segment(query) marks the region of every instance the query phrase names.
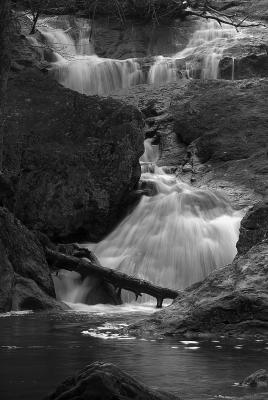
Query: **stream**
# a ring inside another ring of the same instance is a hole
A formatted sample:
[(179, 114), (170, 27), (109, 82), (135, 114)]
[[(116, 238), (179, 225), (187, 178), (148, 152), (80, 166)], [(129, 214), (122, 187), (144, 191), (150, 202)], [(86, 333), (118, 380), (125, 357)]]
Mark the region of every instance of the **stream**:
[(1, 337), (0, 342), (0, 356), (1, 360), (0, 375), (0, 398), (4, 400), (17, 400), (22, 399), (33, 400), (40, 399), (55, 388), (60, 382), (79, 369), (95, 361), (102, 361), (114, 363), (128, 373), (147, 384), (179, 394), (183, 399), (196, 400), (223, 399), (227, 396), (239, 396), (251, 392), (236, 385), (257, 368), (265, 368), (267, 364), (268, 344), (261, 340), (248, 341), (241, 338), (228, 340), (222, 337), (215, 339), (200, 339), (188, 341), (184, 338), (163, 338), (155, 340), (148, 340), (118, 335), (117, 330), (137, 319), (142, 318), (156, 310), (148, 305), (102, 306), (88, 306), (75, 304), (76, 311), (57, 314), (49, 313), (14, 313), (2, 314), (0, 318)]

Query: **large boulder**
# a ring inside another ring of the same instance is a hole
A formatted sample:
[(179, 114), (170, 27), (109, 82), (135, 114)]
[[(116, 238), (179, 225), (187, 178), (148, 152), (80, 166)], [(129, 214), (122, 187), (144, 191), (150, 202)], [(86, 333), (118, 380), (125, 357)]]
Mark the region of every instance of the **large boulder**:
[(58, 400), (62, 399), (75, 400), (79, 399), (80, 400), (129, 400), (133, 399), (140, 400), (180, 400), (177, 396), (158, 390), (152, 389), (141, 383), (112, 364), (97, 362), (87, 366), (78, 372), (73, 376), (68, 378), (58, 386), (56, 390), (45, 399), (48, 400)]
[(13, 310), (30, 310), (65, 309), (66, 307), (61, 303), (56, 301), (54, 287), (49, 268), (43, 251), (43, 247), (33, 233), (24, 226), (6, 209), (0, 207), (0, 312), (5, 312)]
[[(256, 234), (253, 238), (251, 248), (247, 242), (246, 247), (237, 247), (243, 251), (237, 255), (232, 264), (216, 270), (203, 281), (196, 284), (181, 292), (173, 304), (146, 320), (138, 323), (129, 329), (133, 333), (155, 335), (164, 334), (197, 336), (201, 334), (226, 334), (230, 335), (245, 334), (253, 335), (258, 334), (267, 335), (268, 323), (268, 242), (267, 237), (268, 227), (266, 219), (261, 220), (260, 215), (263, 211), (264, 205), (251, 209), (251, 220), (258, 220), (258, 226), (262, 234), (257, 238)], [(242, 232), (248, 225), (249, 213), (242, 222)]]
[(139, 158), (143, 152), (143, 123), (141, 115), (137, 109), (110, 98), (88, 97), (62, 87), (47, 75), (35, 69), (26, 69), (11, 77), (8, 90), (6, 135), (4, 157), (4, 168), (17, 171), (19, 175), (19, 183), (17, 187), (15, 213), (29, 228), (42, 231), (52, 238), (60, 238), (86, 236), (92, 240), (98, 239), (108, 231), (118, 218), (118, 210), (122, 209), (129, 195), (139, 180), (140, 174)]

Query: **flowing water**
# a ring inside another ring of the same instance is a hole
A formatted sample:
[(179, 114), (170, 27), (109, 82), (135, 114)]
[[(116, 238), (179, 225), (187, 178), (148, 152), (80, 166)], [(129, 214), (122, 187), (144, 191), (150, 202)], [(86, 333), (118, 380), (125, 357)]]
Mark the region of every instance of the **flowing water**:
[[(149, 188), (150, 195), (144, 195), (134, 210), (102, 241), (96, 244), (89, 244), (87, 247), (94, 251), (103, 266), (121, 271), (129, 275), (148, 280), (158, 285), (175, 289), (183, 289), (194, 283), (202, 280), (217, 267), (231, 263), (236, 253), (236, 243), (238, 239), (241, 214), (233, 210), (227, 200), (220, 193), (194, 188), (172, 174), (165, 173), (165, 168), (157, 168), (158, 146), (152, 144), (149, 138), (145, 142), (145, 152), (141, 160), (142, 172), (140, 185)], [(65, 301), (82, 302), (87, 296), (92, 288), (92, 283), (88, 280), (81, 282), (76, 273), (64, 273), (56, 281), (56, 288), (59, 297)], [(124, 293), (123, 300), (128, 301), (134, 299), (132, 295)], [(150, 296), (142, 296), (141, 302), (150, 301)]]
[(258, 339), (249, 342), (240, 338), (235, 340), (222, 338), (214, 339), (199, 339), (188, 341), (182, 338), (165, 338), (154, 340), (146, 340), (118, 335), (118, 328), (130, 323), (133, 319), (143, 317), (153, 310), (131, 306), (125, 307), (110, 307), (106, 306), (84, 307), (82, 312), (77, 305), (76, 311), (59, 314), (40, 313), (24, 314), (0, 314), (0, 396), (1, 400), (34, 400), (41, 399), (58, 385), (63, 380), (85, 366), (96, 361), (112, 362), (146, 384), (176, 393), (186, 400), (206, 400), (225, 399), (231, 400), (234, 395), (241, 396), (251, 392), (235, 385), (257, 369), (267, 367), (268, 344)]
[[(243, 338), (229, 339), (222, 337), (212, 340), (203, 338), (189, 341), (182, 338), (163, 338), (147, 340), (121, 334), (119, 329), (156, 311), (149, 298), (142, 298), (142, 304), (131, 302), (131, 297), (125, 296), (126, 303), (121, 306), (98, 305), (92, 306), (81, 304), (92, 284), (88, 279), (82, 282), (76, 274), (64, 274), (57, 281), (57, 293), (59, 298), (70, 302), (71, 311), (63, 313), (14, 313), (0, 314), (0, 383), (0, 398), (4, 400), (39, 399), (49, 392), (62, 380), (87, 364), (98, 360), (113, 363), (149, 385), (157, 386), (175, 393), (187, 400), (229, 399), (246, 393), (237, 383), (257, 369), (267, 367), (268, 343), (257, 338), (249, 342)], [(178, 177), (157, 166), (158, 147), (153, 145), (150, 139), (145, 144), (145, 153), (141, 159), (142, 173), (140, 184), (146, 193), (132, 212), (101, 243), (85, 245), (94, 250), (103, 265), (143, 278), (164, 286), (181, 289), (204, 278), (214, 269), (231, 262), (235, 254), (241, 215), (233, 210), (226, 199), (217, 192), (193, 188)], [(53, 73), (63, 85), (86, 94), (106, 94), (121, 88), (128, 88), (144, 80), (155, 85), (179, 79), (179, 69), (189, 78), (194, 77), (198, 69), (204, 79), (217, 78), (218, 66), (224, 48), (235, 33), (231, 29), (211, 23), (198, 23), (196, 30), (185, 49), (170, 57), (158, 56), (146, 77), (137, 59), (121, 60), (104, 59), (97, 56), (89, 40), (90, 32), (87, 25), (74, 34), (70, 26), (66, 28), (43, 24), (41, 29), (44, 40), (54, 49)]]
[(160, 55), (152, 58), (149, 70), (142, 68), (143, 60), (132, 58), (122, 60), (103, 58), (96, 55), (91, 38), (91, 26), (86, 22), (77, 30), (66, 22), (66, 29), (56, 27), (43, 20), (39, 29), (46, 43), (54, 52), (54, 60), (51, 65), (52, 72), (58, 81), (66, 87), (87, 94), (107, 95), (115, 91), (130, 88), (141, 83), (146, 83), (156, 86), (177, 80), (183, 77), (190, 78), (217, 79), (219, 75), (219, 63), (225, 50), (236, 42), (242, 34), (237, 32), (234, 27), (224, 24), (220, 25), (215, 21), (197, 21), (196, 22), (196, 29), (192, 35), (185, 49), (167, 57)]
[(99, 57), (95, 54), (93, 46), (90, 40), (90, 29), (86, 26), (81, 29), (77, 38), (71, 36), (72, 31), (71, 27), (65, 30), (58, 28), (54, 28), (43, 23), (39, 29), (49, 46), (54, 50), (55, 60), (52, 64), (52, 71), (57, 80), (66, 87), (80, 92), (87, 95), (91, 94), (106, 95), (116, 90), (129, 88), (142, 82), (142, 72), (139, 64), (135, 59), (119, 60), (103, 58)]
[(181, 51), (169, 58), (160, 56), (156, 58), (156, 60), (149, 73), (149, 82), (155, 85), (158, 85), (178, 80), (178, 68), (182, 60), (185, 67), (181, 67), (181, 71), (189, 78), (216, 79), (219, 77), (219, 64), (225, 50), (230, 46), (230, 42), (235, 41), (237, 36), (239, 36), (234, 27), (226, 24), (219, 25), (216, 20), (197, 22), (197, 28), (185, 49)]

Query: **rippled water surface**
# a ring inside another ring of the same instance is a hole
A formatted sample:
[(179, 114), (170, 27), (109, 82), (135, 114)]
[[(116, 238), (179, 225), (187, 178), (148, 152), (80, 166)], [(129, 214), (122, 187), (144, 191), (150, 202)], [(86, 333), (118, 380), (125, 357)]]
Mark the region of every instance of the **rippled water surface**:
[[(217, 341), (209, 339), (195, 340), (188, 342), (181, 338), (165, 338), (154, 340), (146, 340), (138, 338), (131, 338), (118, 334), (118, 328), (153, 311), (152, 307), (140, 305), (139, 306), (111, 307), (98, 306), (90, 307), (84, 306), (82, 311), (74, 311), (58, 314), (2, 314), (0, 320), (0, 396), (1, 400), (17, 400), (22, 399), (33, 400), (40, 399), (54, 388), (62, 380), (84, 366), (98, 360), (113, 363), (149, 385), (159, 387), (181, 395), (183, 399), (196, 400), (222, 398), (222, 396), (244, 395), (246, 390), (234, 385), (256, 369), (267, 367), (268, 343), (257, 339), (250, 342), (242, 339), (227, 340), (220, 336)], [(76, 309), (82, 309), (76, 304)]]

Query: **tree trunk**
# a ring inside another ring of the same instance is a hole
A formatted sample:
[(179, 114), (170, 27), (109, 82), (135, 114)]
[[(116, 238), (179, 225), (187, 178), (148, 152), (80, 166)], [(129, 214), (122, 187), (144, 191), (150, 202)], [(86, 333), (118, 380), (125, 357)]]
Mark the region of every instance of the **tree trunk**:
[[(147, 294), (157, 299), (157, 308), (161, 308), (164, 299), (174, 299), (180, 294), (177, 291), (157, 286), (147, 281), (129, 276), (119, 271), (114, 270), (101, 266), (95, 256), (90, 252), (84, 249), (81, 249), (81, 253), (76, 253), (78, 257), (72, 255), (68, 255), (46, 248), (45, 251), (48, 263), (53, 270), (63, 269), (77, 272), (84, 278), (89, 275), (95, 275), (101, 278), (108, 283), (112, 284), (120, 294), (122, 288), (123, 289), (133, 292), (137, 298), (143, 294)], [(77, 258), (86, 256), (89, 259), (81, 258)]]

